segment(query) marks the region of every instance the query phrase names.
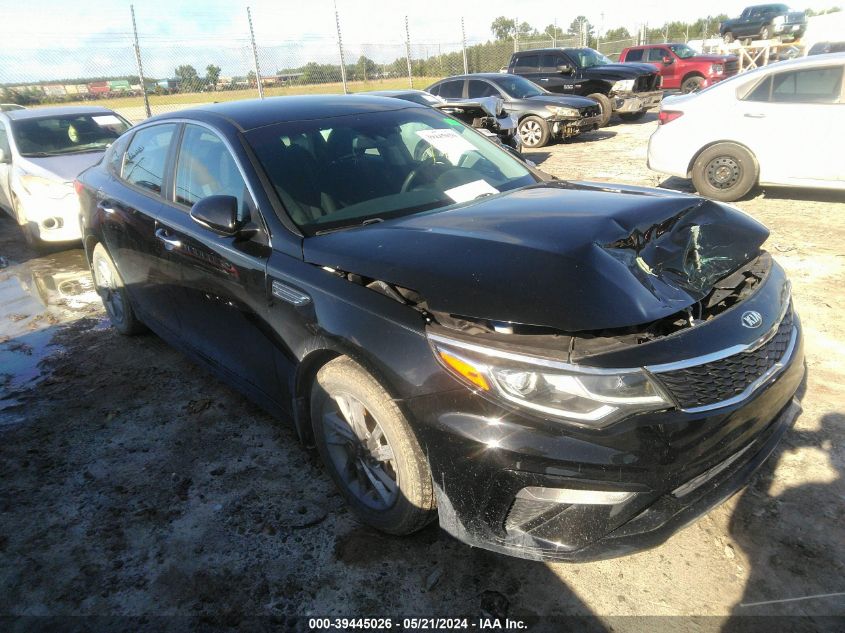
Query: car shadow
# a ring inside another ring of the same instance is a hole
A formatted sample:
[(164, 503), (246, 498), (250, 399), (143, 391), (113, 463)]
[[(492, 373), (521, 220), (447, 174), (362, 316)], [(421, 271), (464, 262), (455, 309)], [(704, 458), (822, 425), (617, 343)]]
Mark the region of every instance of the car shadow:
[[(829, 203), (842, 203), (845, 198), (842, 191), (791, 187), (758, 187), (751, 190), (747, 195), (742, 197), (739, 201), (746, 201), (761, 197), (765, 199), (780, 200), (790, 200)], [(696, 193), (691, 179), (671, 176), (658, 183), (658, 187), (688, 193)]]

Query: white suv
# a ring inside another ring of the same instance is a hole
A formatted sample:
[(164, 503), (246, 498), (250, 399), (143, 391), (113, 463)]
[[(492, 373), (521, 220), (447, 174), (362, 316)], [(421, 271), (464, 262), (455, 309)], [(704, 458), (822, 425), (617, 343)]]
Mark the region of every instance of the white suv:
[(845, 190), (845, 80), (845, 54), (837, 53), (780, 62), (733, 77), (697, 93), (664, 98), (659, 117), (659, 126), (649, 140), (648, 165), (652, 170), (686, 178), (691, 177), (698, 193), (722, 201), (734, 201), (744, 196), (758, 184)]

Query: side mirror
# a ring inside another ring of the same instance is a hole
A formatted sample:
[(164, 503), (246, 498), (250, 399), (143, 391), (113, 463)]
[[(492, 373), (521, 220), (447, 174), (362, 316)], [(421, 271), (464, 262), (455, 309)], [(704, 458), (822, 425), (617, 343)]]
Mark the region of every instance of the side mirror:
[(7, 154), (7, 153), (4, 149), (0, 148), (0, 164), (7, 164), (11, 163), (11, 156)]
[(568, 64), (562, 64), (557, 66), (557, 70), (562, 74), (570, 74), (574, 71), (573, 70), (572, 66)]
[(229, 236), (236, 235), (243, 226), (243, 222), (238, 219), (238, 201), (236, 197), (225, 195), (213, 195), (202, 199), (195, 203), (190, 211), (190, 216), (197, 222), (220, 234)]
[(665, 65), (670, 65), (674, 63), (674, 59), (672, 57), (668, 56), (664, 56), (662, 59), (662, 63)]

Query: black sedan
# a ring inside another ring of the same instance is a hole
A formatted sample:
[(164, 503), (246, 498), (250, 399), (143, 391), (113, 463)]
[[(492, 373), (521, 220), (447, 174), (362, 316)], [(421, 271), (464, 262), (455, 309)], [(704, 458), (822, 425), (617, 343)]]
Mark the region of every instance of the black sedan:
[(762, 247), (768, 231), (753, 219), (722, 204), (666, 190), (547, 180), (465, 125), (433, 109), (394, 99), (360, 96), (312, 96), (225, 103), (154, 117), (119, 137), (100, 164), (85, 171), (78, 179), (85, 252), (113, 326), (126, 335), (151, 329), (281, 418), (292, 420), (301, 440), (317, 449), (346, 501), (364, 522), (390, 533), (408, 535), (438, 517), (443, 529), (472, 545), (533, 559), (585, 559), (622, 554), (653, 545), (736, 491), (770, 454), (799, 411), (794, 396), (804, 375), (801, 329), (784, 271)]
[(602, 118), (600, 105), (594, 100), (586, 97), (557, 95), (546, 91), (527, 79), (516, 75), (500, 73), (477, 73), (444, 79), (427, 88), (428, 92), (447, 100), (458, 99), (476, 99), (486, 97), (497, 97), (504, 101), (505, 110), (518, 120), (518, 129), (523, 146), (530, 148), (538, 148), (546, 145), (552, 140), (563, 140), (599, 127)]

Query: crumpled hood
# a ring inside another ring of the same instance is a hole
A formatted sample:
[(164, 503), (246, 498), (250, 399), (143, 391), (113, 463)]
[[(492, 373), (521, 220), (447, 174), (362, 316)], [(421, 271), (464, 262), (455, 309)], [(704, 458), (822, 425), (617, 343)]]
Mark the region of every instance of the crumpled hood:
[(705, 297), (716, 281), (756, 255), (769, 233), (761, 224), (731, 207), (690, 195), (663, 190), (588, 183), (542, 183), (491, 198), (484, 198), (450, 209), (415, 215), (304, 239), (305, 260), (419, 291), (431, 310), (461, 316), (550, 327), (569, 332), (635, 326), (669, 316)]

